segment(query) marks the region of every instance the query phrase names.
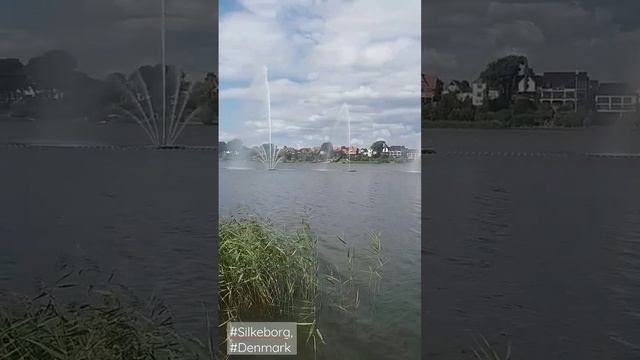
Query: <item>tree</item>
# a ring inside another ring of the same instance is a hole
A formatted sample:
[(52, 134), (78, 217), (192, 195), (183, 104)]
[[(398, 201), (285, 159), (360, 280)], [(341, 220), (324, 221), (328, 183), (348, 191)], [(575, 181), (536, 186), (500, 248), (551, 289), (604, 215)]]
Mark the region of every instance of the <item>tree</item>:
[(200, 111), (199, 117), (203, 124), (211, 125), (217, 123), (218, 115), (218, 79), (216, 73), (207, 73), (205, 79), (196, 83), (193, 90), (192, 97)]
[(374, 142), (371, 146), (372, 151), (374, 152), (374, 157), (380, 157), (382, 154), (382, 152), (386, 144), (386, 142), (382, 140), (381, 140)]
[(221, 154), (227, 151), (228, 147), (226, 143), (224, 141), (220, 141), (218, 145), (218, 153)]
[(327, 158), (331, 157), (333, 153), (333, 146), (331, 142), (324, 142), (320, 147), (320, 153), (326, 156), (327, 156)]
[(533, 112), (537, 109), (536, 104), (534, 101), (528, 98), (525, 97), (515, 98), (513, 106), (513, 110), (515, 114), (520, 114)]
[(243, 144), (241, 140), (239, 139), (233, 139), (227, 143), (227, 147), (228, 151), (236, 152), (240, 152), (242, 150), (243, 146)]
[(7, 102), (11, 102), (14, 93), (18, 90), (26, 87), (26, 76), (24, 72), (24, 67), (19, 59), (13, 59), (0, 59), (0, 98), (5, 98)]
[(500, 97), (509, 102), (517, 86), (517, 81), (520, 76), (520, 73), (523, 66), (531, 72), (533, 71), (528, 68), (528, 59), (524, 56), (514, 55), (510, 55), (496, 60), (488, 64), (485, 70), (480, 74), (480, 78), (491, 88), (494, 88), (500, 90)]
[(110, 105), (122, 104), (123, 102), (128, 101), (125, 92), (125, 87), (127, 82), (127, 78), (124, 74), (115, 72), (108, 75), (104, 80), (104, 89), (103, 96), (105, 101)]
[(25, 71), (30, 81), (34, 82), (37, 88), (48, 91), (55, 89), (64, 91), (70, 88), (70, 78), (72, 74), (76, 69), (78, 65), (77, 60), (69, 53), (63, 50), (53, 50), (47, 52), (42, 55), (30, 59), (25, 67)]
[(69, 82), (69, 86), (66, 91), (69, 95), (64, 99), (70, 99), (69, 106), (69, 110), (72, 110), (74, 114), (86, 117), (100, 113), (109, 103), (109, 99), (105, 99), (105, 83), (100, 80), (94, 79), (82, 72), (75, 71), (70, 74)]
[(470, 84), (467, 80), (464, 80), (459, 82), (459, 87), (461, 92), (466, 93), (471, 92), (472, 90), (472, 88)]

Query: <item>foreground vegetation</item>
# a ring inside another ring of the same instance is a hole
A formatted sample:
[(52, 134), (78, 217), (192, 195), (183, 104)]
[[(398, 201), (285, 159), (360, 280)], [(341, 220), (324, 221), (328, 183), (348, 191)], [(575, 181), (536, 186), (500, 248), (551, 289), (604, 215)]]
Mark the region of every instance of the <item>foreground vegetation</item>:
[(333, 309), (352, 315), (360, 306), (360, 291), (356, 283), (356, 272), (364, 267), (369, 277), (369, 287), (372, 295), (378, 287), (384, 264), (379, 236), (371, 234), (371, 245), (368, 257), (363, 260), (367, 263), (356, 265), (354, 252), (341, 237), (337, 239), (345, 246), (346, 260), (344, 268), (334, 264), (323, 264), (317, 253), (317, 239), (305, 222), (300, 228), (290, 231), (279, 229), (267, 221), (257, 218), (235, 219), (221, 219), (219, 226), (219, 285), (220, 349), (225, 349), (225, 324), (230, 321), (282, 321), (295, 322), (304, 329), (300, 336), (303, 342), (298, 349), (308, 346), (316, 351), (324, 339), (317, 323), (321, 308)]
[(481, 336), (480, 339), (475, 339), (476, 346), (472, 349), (474, 357), (478, 360), (511, 360), (512, 352), (511, 343), (509, 343), (504, 354), (505, 355), (500, 355), (493, 345), (491, 345), (487, 339), (483, 336)]
[[(35, 298), (30, 298), (15, 296), (3, 296), (0, 311), (0, 359), (15, 360), (97, 360), (208, 359), (213, 359), (212, 344), (203, 344), (196, 340), (180, 337), (174, 329), (168, 309), (155, 298), (145, 303), (124, 294), (123, 290), (113, 286), (104, 286), (100, 290), (90, 286), (86, 289), (80, 289), (77, 285), (63, 282), (71, 276), (69, 272), (54, 286), (45, 290)], [(59, 292), (74, 291), (73, 302), (62, 305), (58, 299)], [(84, 298), (83, 302), (77, 302), (78, 298)]]

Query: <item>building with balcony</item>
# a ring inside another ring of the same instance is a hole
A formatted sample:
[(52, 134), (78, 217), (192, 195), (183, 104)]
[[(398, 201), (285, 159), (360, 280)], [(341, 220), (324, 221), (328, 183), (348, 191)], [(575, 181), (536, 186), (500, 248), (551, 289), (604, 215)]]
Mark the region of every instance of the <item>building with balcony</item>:
[(408, 149), (404, 146), (389, 146), (388, 149), (388, 154), (393, 157), (405, 157)]
[(595, 94), (595, 108), (598, 113), (619, 113), (638, 112), (638, 95), (627, 83), (600, 83)]
[(586, 72), (545, 72), (539, 80), (538, 86), (539, 102), (546, 103), (556, 107), (564, 106), (573, 108), (576, 111), (590, 108), (592, 103), (591, 82)]

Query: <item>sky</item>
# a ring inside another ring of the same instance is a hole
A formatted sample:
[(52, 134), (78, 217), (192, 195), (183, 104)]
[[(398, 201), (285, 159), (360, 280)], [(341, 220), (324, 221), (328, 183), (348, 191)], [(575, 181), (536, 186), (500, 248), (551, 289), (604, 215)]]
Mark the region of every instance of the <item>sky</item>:
[[(226, 141), (239, 137), (248, 147), (268, 142), (266, 91), (263, 68), (267, 66), (271, 97), (272, 141), (275, 145), (296, 147), (319, 146), (326, 141), (339, 145), (370, 146), (374, 141), (384, 140), (390, 145), (418, 146), (420, 137), (420, 51), (421, 41), (419, 0), (221, 0), (219, 30), (220, 140)], [(347, 105), (351, 118), (351, 139), (347, 131), (347, 116), (339, 112), (343, 104)]]
[(423, 0), (422, 14), (423, 18), (422, 35), (423, 42), (422, 61), (424, 70), (448, 81), (454, 79), (475, 80), (490, 61), (504, 55), (513, 54), (527, 55), (530, 64), (538, 74), (547, 71), (588, 71), (592, 78), (602, 81), (628, 81), (640, 88), (640, 0), (586, 0), (582, 1), (556, 0)]
[[(17, 57), (26, 63), (30, 58), (52, 49), (64, 49), (69, 51), (78, 59), (80, 70), (86, 72), (95, 77), (101, 77), (112, 72), (131, 72), (140, 65), (161, 63), (160, 15), (161, 11), (161, 0), (2, 0), (0, 4), (0, 57)], [(167, 0), (167, 58), (170, 63), (177, 64), (189, 74), (200, 77), (207, 72), (215, 71), (217, 67), (217, 0)]]

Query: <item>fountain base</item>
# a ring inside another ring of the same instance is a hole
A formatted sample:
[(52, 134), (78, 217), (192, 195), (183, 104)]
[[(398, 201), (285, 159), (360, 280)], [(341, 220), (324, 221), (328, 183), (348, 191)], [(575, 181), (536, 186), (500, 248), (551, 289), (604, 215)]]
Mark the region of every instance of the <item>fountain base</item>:
[(159, 145), (155, 148), (162, 150), (170, 150), (185, 149), (186, 147), (182, 145)]

